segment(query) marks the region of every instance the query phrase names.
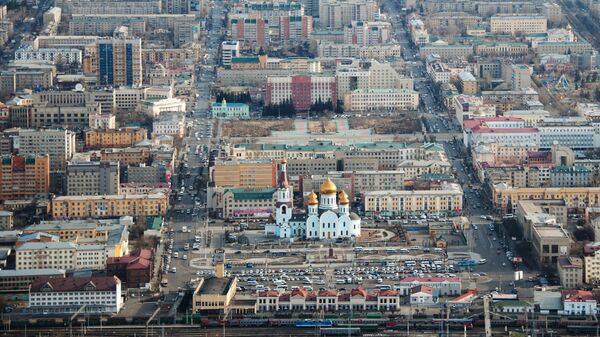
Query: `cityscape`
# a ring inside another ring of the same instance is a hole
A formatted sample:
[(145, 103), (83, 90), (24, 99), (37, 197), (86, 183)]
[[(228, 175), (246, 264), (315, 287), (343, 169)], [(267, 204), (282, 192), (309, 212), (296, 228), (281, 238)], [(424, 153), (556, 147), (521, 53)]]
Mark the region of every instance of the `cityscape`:
[(372, 336), (467, 337), (600, 336), (600, 324), (600, 202), (600, 0), (0, 0), (0, 336), (75, 337)]

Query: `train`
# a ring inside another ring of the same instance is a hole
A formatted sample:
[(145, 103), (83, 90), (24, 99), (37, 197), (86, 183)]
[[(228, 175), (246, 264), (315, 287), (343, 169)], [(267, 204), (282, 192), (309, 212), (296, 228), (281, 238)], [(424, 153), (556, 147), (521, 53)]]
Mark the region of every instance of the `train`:
[(300, 328), (305, 328), (322, 327), (320, 328), (327, 327), (332, 327), (333, 325), (333, 321), (328, 319), (326, 320), (297, 320), (295, 323), (295, 327)]

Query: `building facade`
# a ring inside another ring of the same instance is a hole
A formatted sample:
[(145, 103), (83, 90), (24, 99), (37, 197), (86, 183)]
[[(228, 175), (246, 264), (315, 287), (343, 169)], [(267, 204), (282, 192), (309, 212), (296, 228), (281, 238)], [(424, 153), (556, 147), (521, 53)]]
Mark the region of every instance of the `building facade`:
[(71, 219), (95, 217), (102, 218), (128, 215), (136, 217), (164, 215), (168, 208), (168, 196), (161, 194), (151, 194), (147, 195), (117, 195), (95, 196), (65, 196), (55, 197), (52, 201), (52, 216), (57, 219), (71, 218)]
[[(50, 167), (50, 160), (48, 155), (28, 155), (24, 156), (18, 155), (5, 155), (0, 158), (0, 200), (23, 199), (33, 198), (37, 197), (46, 198), (50, 189), (50, 177), (49, 173)], [(10, 225), (12, 226), (12, 219)]]
[(119, 162), (101, 161), (99, 162), (69, 162), (66, 172), (67, 182), (67, 195), (109, 195), (120, 194), (120, 167)]

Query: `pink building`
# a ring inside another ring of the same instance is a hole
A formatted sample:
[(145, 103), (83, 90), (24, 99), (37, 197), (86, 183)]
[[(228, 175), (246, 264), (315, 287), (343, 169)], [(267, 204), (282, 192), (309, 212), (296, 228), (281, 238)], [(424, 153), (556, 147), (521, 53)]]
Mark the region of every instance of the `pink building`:
[(311, 105), (320, 101), (325, 103), (330, 101), (335, 109), (337, 101), (337, 92), (335, 76), (311, 75), (294, 75), (290, 76), (275, 76), (267, 78), (266, 89), (266, 104), (271, 105), (280, 104), (290, 100), (297, 111), (308, 111)]

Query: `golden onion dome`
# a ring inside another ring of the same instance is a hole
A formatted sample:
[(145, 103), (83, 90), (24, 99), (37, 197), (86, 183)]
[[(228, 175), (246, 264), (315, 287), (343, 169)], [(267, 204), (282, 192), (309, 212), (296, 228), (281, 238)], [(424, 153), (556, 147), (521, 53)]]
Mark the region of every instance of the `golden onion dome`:
[(318, 203), (317, 195), (313, 190), (308, 196), (308, 205), (317, 205)]
[(339, 194), (339, 204), (342, 205), (348, 205), (350, 202), (347, 194), (343, 191), (342, 190)]
[(327, 177), (324, 182), (321, 186), (320, 189), (320, 193), (328, 195), (337, 193), (337, 188), (335, 184), (333, 183), (329, 177)]

